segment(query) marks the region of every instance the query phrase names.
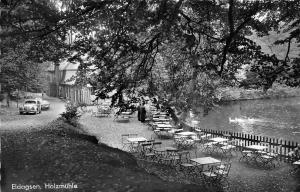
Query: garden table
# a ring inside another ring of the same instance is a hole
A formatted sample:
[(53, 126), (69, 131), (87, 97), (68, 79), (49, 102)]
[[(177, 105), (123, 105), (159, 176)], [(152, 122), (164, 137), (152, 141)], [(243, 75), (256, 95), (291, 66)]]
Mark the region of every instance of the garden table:
[(163, 118), (153, 118), (153, 121), (156, 122), (164, 122), (169, 121), (169, 119)]
[(196, 163), (197, 165), (201, 166), (200, 172), (203, 171), (204, 166), (210, 166), (212, 165), (221, 163), (221, 161), (212, 157), (208, 156), (209, 157), (205, 157), (195, 158), (191, 159), (191, 161)]
[(173, 128), (173, 126), (169, 124), (157, 124), (157, 126), (156, 124), (157, 128), (171, 128), (169, 129)]
[(128, 139), (126, 140), (130, 142), (130, 146), (129, 151), (132, 152), (137, 152), (139, 145), (140, 142), (144, 142), (148, 140), (147, 139), (143, 137), (133, 137), (131, 138), (126, 138)]
[(199, 165), (203, 165), (201, 166), (214, 164), (219, 163), (221, 163), (221, 161), (212, 157), (208, 156), (210, 157), (206, 157), (194, 158), (190, 160), (192, 161), (198, 164)]
[(181, 133), (177, 133), (177, 135), (184, 136), (194, 136), (197, 134), (193, 132), (179, 132)]
[(262, 158), (259, 158), (263, 155), (265, 155), (265, 153), (261, 153), (261, 151), (268, 148), (267, 146), (259, 145), (252, 145), (245, 147), (255, 152), (253, 154), (253, 157), (249, 158), (249, 160), (254, 160), (254, 162), (259, 163), (259, 160)]
[(300, 166), (300, 160), (299, 160), (295, 162), (293, 162), (293, 165), (297, 165)]
[(212, 141), (220, 143), (228, 141), (229, 139), (218, 137), (210, 139)]
[(247, 146), (247, 148), (255, 151), (259, 151), (269, 148), (267, 146), (257, 145), (249, 145), (251, 146)]
[(131, 115), (133, 113), (131, 112), (121, 112), (121, 115)]
[(132, 143), (136, 143), (140, 142), (147, 141), (147, 139), (143, 137), (134, 137), (132, 138), (127, 138), (128, 141)]

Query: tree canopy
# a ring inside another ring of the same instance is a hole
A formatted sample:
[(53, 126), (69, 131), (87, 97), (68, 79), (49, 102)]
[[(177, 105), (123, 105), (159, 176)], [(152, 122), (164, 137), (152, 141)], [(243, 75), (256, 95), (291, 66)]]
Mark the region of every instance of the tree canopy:
[[(31, 59), (50, 60), (57, 62), (63, 57), (67, 57), (71, 61), (81, 61), (80, 74), (97, 90), (98, 96), (107, 97), (114, 91), (114, 98), (118, 101), (123, 93), (135, 95), (139, 92), (150, 95), (157, 95), (169, 101), (173, 106), (177, 106), (183, 109), (190, 109), (200, 105), (210, 110), (216, 98), (216, 88), (220, 86), (234, 86), (240, 83), (236, 77), (237, 71), (244, 65), (250, 65), (251, 71), (259, 75), (263, 88), (268, 89), (276, 80), (294, 87), (299, 85), (299, 75), (300, 2), (296, 0), (285, 1), (259, 0), (248, 1), (236, 0), (125, 0), (70, 0), (66, 1), (52, 0), (37, 1), (33, 0), (20, 1), (14, 0), (1, 0), (2, 4), (8, 11), (1, 23), (9, 29), (0, 34), (2, 39), (13, 38), (18, 45), (18, 38), (23, 42), (30, 41), (35, 55)], [(283, 50), (277, 49), (284, 53), (284, 57), (277, 57), (278, 53), (267, 53), (261, 42), (267, 47), (283, 46)], [(269, 36), (277, 36), (283, 37), (274, 41), (266, 40)], [(81, 60), (82, 56), (87, 56), (86, 61)], [(89, 76), (82, 71), (90, 71)]]

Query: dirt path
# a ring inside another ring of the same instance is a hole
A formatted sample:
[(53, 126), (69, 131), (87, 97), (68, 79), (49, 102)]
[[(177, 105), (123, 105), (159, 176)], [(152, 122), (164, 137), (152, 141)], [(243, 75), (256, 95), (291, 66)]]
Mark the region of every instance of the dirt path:
[(0, 117), (0, 131), (2, 131), (24, 130), (28, 129), (35, 128), (42, 126), (58, 118), (60, 113), (62, 113), (65, 109), (64, 104), (65, 106), (64, 102), (57, 98), (49, 97), (48, 97), (44, 99), (50, 101), (50, 109), (48, 110), (43, 110), (41, 114), (33, 115), (21, 115), (19, 114), (18, 109), (16, 103), (12, 103), (12, 106), (8, 109), (2, 108), (2, 111), (6, 110), (4, 114), (2, 113)]

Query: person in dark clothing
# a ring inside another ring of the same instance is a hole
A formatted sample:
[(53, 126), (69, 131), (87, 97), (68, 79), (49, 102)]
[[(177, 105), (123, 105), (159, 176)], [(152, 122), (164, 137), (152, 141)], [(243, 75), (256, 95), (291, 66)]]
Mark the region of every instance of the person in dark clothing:
[(145, 122), (146, 116), (146, 109), (144, 105), (146, 104), (143, 102), (140, 108), (140, 120), (141, 122)]
[(138, 115), (137, 113), (138, 121), (141, 121), (141, 107), (140, 103), (137, 107)]

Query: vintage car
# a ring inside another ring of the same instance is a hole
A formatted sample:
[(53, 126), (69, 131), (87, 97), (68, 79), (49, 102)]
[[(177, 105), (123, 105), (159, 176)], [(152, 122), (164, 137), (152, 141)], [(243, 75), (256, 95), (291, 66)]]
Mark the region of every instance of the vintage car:
[(37, 98), (38, 102), (39, 100), (41, 104), (41, 108), (42, 110), (46, 110), (50, 109), (50, 103), (46, 100), (41, 99), (43, 98)]
[(25, 100), (23, 105), (19, 107), (19, 112), (20, 114), (31, 113), (38, 114), (36, 113), (41, 113), (41, 102), (37, 99), (27, 99)]

